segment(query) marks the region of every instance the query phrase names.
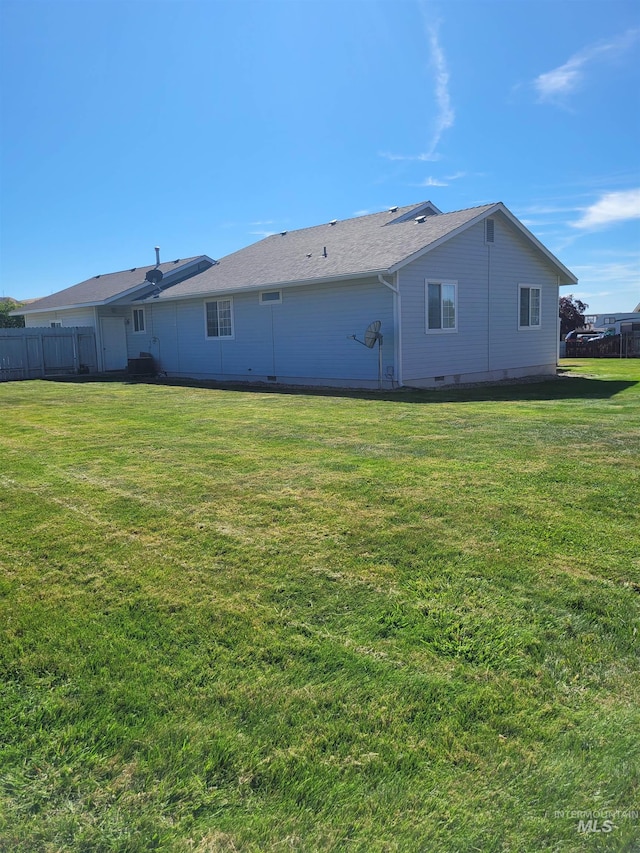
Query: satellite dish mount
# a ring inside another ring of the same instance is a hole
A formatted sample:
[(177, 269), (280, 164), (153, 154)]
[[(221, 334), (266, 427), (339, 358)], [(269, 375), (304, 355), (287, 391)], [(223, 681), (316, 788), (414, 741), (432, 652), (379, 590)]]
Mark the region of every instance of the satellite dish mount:
[(364, 340), (358, 339), (356, 335), (351, 335), (350, 338), (370, 349), (374, 348), (377, 341), (378, 344), (378, 387), (382, 390), (382, 354), (383, 336), (380, 331), (381, 325), (381, 320), (376, 320), (369, 324), (365, 332)]

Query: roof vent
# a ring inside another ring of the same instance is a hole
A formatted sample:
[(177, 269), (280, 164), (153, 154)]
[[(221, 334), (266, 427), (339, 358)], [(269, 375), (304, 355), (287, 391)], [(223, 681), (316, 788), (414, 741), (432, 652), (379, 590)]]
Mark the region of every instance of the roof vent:
[(337, 222), (337, 221), (335, 218), (333, 221), (332, 219), (329, 223), (330, 226), (334, 226)]
[(136, 268), (131, 268), (130, 272), (131, 271), (132, 272), (136, 271)]
[(155, 249), (156, 257), (156, 265), (157, 267), (160, 263), (160, 247), (156, 245)]
[(282, 236), (284, 236), (288, 233), (287, 231), (284, 231), (280, 232), (281, 237)]
[(426, 217), (425, 215), (421, 215), (415, 218), (415, 222), (418, 224), (421, 224), (425, 222)]
[(96, 280), (98, 278), (100, 278), (100, 274), (99, 274), (95, 276)]
[(327, 249), (325, 245), (323, 248), (323, 257), (327, 258)]
[(485, 222), (485, 241), (488, 243), (494, 243), (495, 232), (494, 219), (486, 219)]
[(176, 264), (180, 262), (180, 261), (179, 257), (178, 259), (175, 259), (173, 263)]
[(397, 212), (398, 208), (398, 206), (393, 206), (388, 209), (388, 212), (394, 213)]
[(313, 257), (312, 256), (312, 254), (311, 253), (307, 253), (306, 257), (309, 258)]

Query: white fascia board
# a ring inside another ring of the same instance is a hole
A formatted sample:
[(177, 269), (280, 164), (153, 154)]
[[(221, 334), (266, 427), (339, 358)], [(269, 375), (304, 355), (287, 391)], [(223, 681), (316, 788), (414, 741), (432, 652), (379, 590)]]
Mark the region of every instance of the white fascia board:
[[(169, 272), (165, 273), (160, 283), (161, 285), (167, 279), (167, 287), (171, 286), (170, 279), (174, 276), (183, 272), (205, 260), (210, 261), (214, 266), (217, 262), (205, 255), (201, 255), (189, 262), (176, 267)], [(112, 297), (99, 303), (94, 303), (98, 305), (107, 305), (119, 300), (125, 299), (145, 287), (154, 287), (153, 283), (146, 280), (143, 283), (135, 286)]]
[[(521, 233), (534, 244), (537, 249), (546, 256), (549, 261), (560, 271), (563, 277), (569, 280), (560, 285), (577, 284), (579, 279), (552, 253), (519, 221), (503, 203), (498, 203), (496, 206)], [(486, 216), (492, 215), (489, 211)]]
[(92, 301), (92, 302), (69, 304), (48, 307), (44, 308), (28, 309), (20, 309), (17, 313), (20, 315), (33, 314), (50, 313), (58, 311), (63, 311), (81, 308), (93, 307), (102, 303), (97, 303)]
[(140, 304), (152, 304), (191, 299), (208, 298), (217, 296), (221, 297), (264, 290), (270, 290), (287, 289), (295, 287), (303, 287), (321, 284), (329, 284), (333, 282), (372, 278), (378, 275), (387, 275), (390, 271), (386, 269), (378, 269), (359, 273), (290, 281), (265, 282), (260, 284), (221, 289), (215, 289), (194, 293), (186, 293), (178, 295), (167, 295), (163, 293), (156, 297), (150, 296), (141, 301)]
[(145, 281), (133, 287), (112, 296), (104, 300), (93, 303), (98, 306), (102, 306), (111, 304), (121, 299), (125, 299), (144, 288), (154, 286), (151, 282), (145, 280)]

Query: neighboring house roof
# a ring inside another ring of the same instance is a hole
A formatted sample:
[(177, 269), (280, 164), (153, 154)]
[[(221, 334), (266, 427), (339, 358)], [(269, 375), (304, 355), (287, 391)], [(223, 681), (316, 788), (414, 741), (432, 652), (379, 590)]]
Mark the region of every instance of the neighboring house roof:
[(640, 313), (640, 303), (639, 303), (634, 310), (633, 314), (634, 313)]
[(576, 283), (576, 277), (536, 239), (501, 202), (449, 213), (440, 213), (428, 202), (389, 210), (384, 212), (273, 235), (220, 259), (216, 265), (195, 277), (164, 290), (158, 297), (161, 301), (256, 288), (303, 284), (391, 273), (489, 216), (502, 213), (547, 259), (556, 269), (562, 283)]
[(99, 305), (106, 304), (142, 289), (153, 286), (144, 278), (149, 271), (157, 268), (162, 272), (165, 280), (178, 277), (197, 261), (210, 259), (204, 255), (153, 265), (140, 267), (118, 272), (98, 275), (48, 296), (30, 302), (21, 312), (27, 314), (66, 308)]
[[(159, 269), (165, 274), (160, 291), (146, 292), (145, 275), (153, 266), (99, 276), (34, 302), (24, 313), (91, 305), (102, 305), (128, 297), (137, 301), (156, 300), (165, 301), (252, 289), (287, 286), (392, 273), (483, 220), (494, 215), (502, 216), (555, 268), (561, 284), (577, 283), (576, 277), (500, 202), (443, 214), (429, 201), (420, 204), (392, 208), (387, 211), (273, 235), (214, 262), (205, 255), (171, 263), (160, 264)], [(181, 270), (202, 259), (210, 261), (209, 268), (194, 274), (173, 275), (177, 264)]]

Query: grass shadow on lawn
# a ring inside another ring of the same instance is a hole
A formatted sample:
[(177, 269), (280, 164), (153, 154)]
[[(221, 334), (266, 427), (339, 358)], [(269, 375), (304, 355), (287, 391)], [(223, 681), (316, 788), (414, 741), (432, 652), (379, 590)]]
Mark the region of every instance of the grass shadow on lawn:
[(558, 376), (533, 381), (521, 380), (508, 380), (493, 384), (451, 386), (438, 390), (425, 390), (406, 388), (379, 391), (375, 390), (303, 386), (274, 385), (263, 383), (231, 383), (181, 378), (110, 376), (89, 376), (53, 377), (46, 381), (81, 383), (121, 382), (130, 385), (136, 384), (197, 388), (208, 390), (248, 393), (345, 398), (416, 404), (431, 404), (457, 402), (524, 401), (566, 400), (575, 399), (609, 399), (637, 385), (638, 381), (610, 380), (563, 375), (562, 370)]

